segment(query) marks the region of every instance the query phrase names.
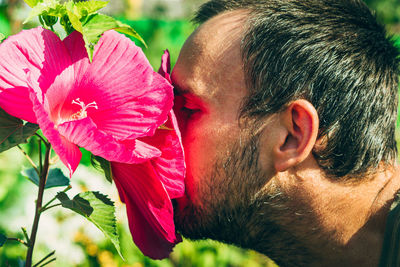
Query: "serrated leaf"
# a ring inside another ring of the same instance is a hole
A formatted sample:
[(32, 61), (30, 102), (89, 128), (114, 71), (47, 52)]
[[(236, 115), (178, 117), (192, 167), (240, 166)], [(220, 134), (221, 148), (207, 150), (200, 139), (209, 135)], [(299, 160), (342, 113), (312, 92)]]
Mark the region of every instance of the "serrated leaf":
[(36, 0), (24, 0), (32, 9), (35, 5), (36, 7), (36, 4), (40, 1)]
[(63, 207), (70, 209), (76, 212), (85, 217), (90, 221), (106, 235), (111, 241), (114, 245), (121, 257), (123, 259), (120, 249), (119, 240), (119, 236), (116, 227), (116, 223), (115, 210), (114, 203), (106, 196), (98, 192), (89, 191), (76, 195), (71, 201), (65, 192), (59, 192), (56, 197), (59, 199)]
[(67, 14), (73, 28), (78, 31), (82, 33), (83, 31), (82, 24), (79, 17), (71, 10), (67, 9)]
[(39, 126), (35, 124), (29, 123), (24, 124), (23, 121), (18, 118), (12, 116), (5, 112), (4, 110), (0, 109), (0, 153), (22, 143), (26, 143), (26, 139), (35, 134), (39, 127)]
[(118, 20), (119, 27), (115, 28), (116, 31), (120, 32), (133, 37), (140, 41), (147, 49), (147, 45), (140, 35), (132, 28), (130, 26), (119, 21)]
[(79, 12), (81, 16), (81, 18), (84, 16), (90, 15), (94, 13), (104, 7), (108, 4), (108, 1), (99, 1), (93, 0), (91, 1), (86, 1), (76, 2), (75, 5), (77, 12)]
[(7, 240), (7, 237), (4, 235), (0, 233), (0, 247), (2, 247)]
[(85, 43), (88, 53), (89, 59), (92, 60), (93, 52), (94, 45), (96, 45), (101, 36), (105, 31), (113, 29), (131, 36), (138, 39), (145, 44), (144, 40), (140, 36), (135, 30), (128, 25), (121, 22), (113, 18), (103, 14), (94, 14), (89, 16), (83, 24), (83, 32), (82, 32)]
[[(45, 186), (45, 189), (56, 187), (64, 187), (69, 185), (70, 183), (70, 179), (63, 174), (60, 168), (55, 168), (54, 169), (50, 169), (48, 175)], [(22, 171), (21, 173), (31, 181), (38, 186), (39, 184), (39, 178), (37, 173), (34, 168), (30, 168)]]
[(96, 12), (98, 10), (104, 7), (108, 4), (108, 2), (102, 1), (86, 1), (78, 2), (70, 1), (65, 4), (65, 6), (67, 11), (68, 17), (74, 29), (82, 33), (83, 33), (82, 22), (83, 21), (85, 21), (87, 16), (92, 14)]
[(64, 16), (67, 12), (64, 4), (59, 3), (57, 0), (45, 0), (44, 2), (40, 2), (35, 5), (32, 9), (30, 13), (23, 23), (24, 24), (31, 20), (35, 17), (41, 15), (47, 15), (51, 16), (60, 17)]
[(71, 201), (67, 194), (64, 192), (58, 192), (56, 196), (56, 197), (61, 203), (63, 207), (67, 208), (72, 209), (73, 206)]
[[(111, 163), (107, 160), (99, 156), (92, 155), (93, 159), (96, 163), (100, 164), (97, 166), (93, 166), (96, 167), (100, 166), (100, 168), (104, 171), (105, 177), (110, 183), (112, 183), (113, 175), (112, 177)], [(93, 165), (95, 164), (92, 161)]]

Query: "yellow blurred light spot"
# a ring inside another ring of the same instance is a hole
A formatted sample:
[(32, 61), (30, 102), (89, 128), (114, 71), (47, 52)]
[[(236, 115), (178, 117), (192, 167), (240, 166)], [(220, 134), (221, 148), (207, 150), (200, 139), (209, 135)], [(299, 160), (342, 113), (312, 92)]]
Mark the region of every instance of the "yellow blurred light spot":
[(98, 259), (100, 266), (105, 267), (118, 267), (117, 263), (114, 261), (112, 253), (108, 251), (101, 251), (98, 256)]
[(88, 255), (93, 256), (95, 256), (97, 254), (98, 250), (98, 249), (97, 245), (93, 244), (88, 244), (87, 248), (86, 246), (86, 250), (88, 254)]

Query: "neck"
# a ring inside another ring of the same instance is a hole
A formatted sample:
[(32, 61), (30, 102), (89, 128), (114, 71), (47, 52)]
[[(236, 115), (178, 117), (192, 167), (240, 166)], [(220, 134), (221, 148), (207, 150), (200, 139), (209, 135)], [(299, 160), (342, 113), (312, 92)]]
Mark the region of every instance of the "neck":
[(378, 173), (362, 182), (354, 183), (333, 182), (314, 173), (310, 176), (299, 175), (295, 176), (297, 188), (288, 193), (297, 194), (293, 198), (301, 201), (293, 204), (295, 209), (312, 210), (308, 213), (308, 220), (303, 220), (308, 226), (298, 225), (292, 228), (298, 240), (303, 240), (303, 244), (308, 250), (311, 258), (315, 259), (315, 264), (310, 260), (308, 266), (377, 266), (379, 261), (385, 228), (386, 218), (392, 202), (397, 192), (400, 188), (400, 173), (397, 166), (392, 170), (388, 170)]

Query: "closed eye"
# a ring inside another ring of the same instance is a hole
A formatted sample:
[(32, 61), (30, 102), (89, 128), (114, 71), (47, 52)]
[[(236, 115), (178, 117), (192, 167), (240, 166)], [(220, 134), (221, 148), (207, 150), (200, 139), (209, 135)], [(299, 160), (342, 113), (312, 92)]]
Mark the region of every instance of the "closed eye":
[(202, 110), (199, 104), (193, 99), (190, 96), (184, 95), (184, 103), (183, 107), (189, 110), (196, 111)]
[(191, 109), (184, 106), (181, 109), (181, 111), (185, 113), (188, 117), (190, 117), (194, 114), (200, 112), (200, 109)]
[(201, 111), (202, 109), (201, 105), (199, 105), (197, 99), (196, 99), (189, 94), (185, 93), (185, 94), (175, 96), (175, 105), (174, 109), (179, 112), (187, 119), (189, 119), (192, 115)]

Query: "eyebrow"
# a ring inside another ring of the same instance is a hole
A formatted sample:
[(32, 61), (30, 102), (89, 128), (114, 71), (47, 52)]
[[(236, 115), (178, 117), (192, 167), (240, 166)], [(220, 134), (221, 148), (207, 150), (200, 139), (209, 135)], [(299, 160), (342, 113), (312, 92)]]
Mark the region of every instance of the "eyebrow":
[(206, 102), (207, 101), (200, 96), (195, 94), (191, 91), (186, 89), (181, 89), (178, 87), (174, 87), (174, 95), (184, 97), (185, 99), (198, 104), (202, 103), (203, 106)]
[(174, 89), (174, 95), (187, 96), (192, 96), (196, 97), (196, 96), (193, 92), (192, 90), (188, 89), (181, 89), (183, 88), (176, 84), (173, 84), (174, 87), (173, 91)]
[(174, 85), (174, 94), (177, 95), (183, 95), (192, 93), (190, 91), (186, 89), (182, 89), (178, 86)]
[(189, 89), (187, 89), (191, 87), (186, 87), (184, 90), (182, 87), (175, 83), (172, 83), (174, 87), (174, 95), (178, 96), (182, 96), (187, 98), (190, 99), (198, 101), (205, 101), (204, 97), (206, 96), (196, 94), (193, 90)]

